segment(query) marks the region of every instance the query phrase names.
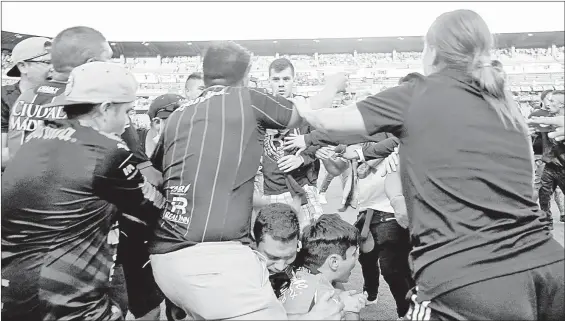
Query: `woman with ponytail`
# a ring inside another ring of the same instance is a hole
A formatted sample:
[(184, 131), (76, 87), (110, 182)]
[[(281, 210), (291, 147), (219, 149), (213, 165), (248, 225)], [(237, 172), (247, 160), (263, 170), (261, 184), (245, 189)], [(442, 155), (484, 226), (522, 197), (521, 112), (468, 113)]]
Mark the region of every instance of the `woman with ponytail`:
[(540, 210), (534, 199), (532, 147), (522, 115), (507, 89), (504, 73), (500, 65), (492, 64), (490, 52), (494, 45), (492, 36), (484, 20), (475, 11), (458, 10), (441, 14), (426, 33), (423, 64), (426, 77), (416, 78), (367, 98), (350, 106), (337, 109), (310, 110), (306, 104), (297, 106), (302, 117), (315, 127), (328, 133), (373, 135), (378, 132), (389, 132), (400, 138), (400, 170), (413, 248), (410, 258), (416, 286), (409, 296), (413, 304), (406, 318), (416, 320), (436, 319), (443, 320), (564, 320), (564, 248), (553, 239), (548, 227), (542, 223)]

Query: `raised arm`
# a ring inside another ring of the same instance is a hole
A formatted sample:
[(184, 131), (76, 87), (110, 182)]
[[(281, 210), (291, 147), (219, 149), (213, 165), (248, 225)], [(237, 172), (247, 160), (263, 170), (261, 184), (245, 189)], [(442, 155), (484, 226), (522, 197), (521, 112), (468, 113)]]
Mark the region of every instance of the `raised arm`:
[[(250, 88), (251, 102), (252, 106), (256, 111), (256, 115), (259, 121), (264, 128), (280, 129), (289, 128), (295, 128), (303, 126), (304, 122), (293, 102), (283, 97), (272, 95), (261, 89)], [(310, 98), (308, 102), (304, 99), (297, 98), (294, 102), (302, 104), (308, 104), (310, 109), (314, 110), (331, 106), (334, 98), (337, 93), (345, 89), (346, 82), (346, 78), (344, 74), (339, 73), (328, 77), (324, 89), (315, 96)]]
[(297, 108), (301, 116), (314, 127), (327, 133), (331, 136), (348, 134), (367, 135), (371, 135), (378, 132), (389, 132), (400, 138), (403, 130), (404, 112), (410, 105), (415, 88), (418, 82), (424, 80), (414, 80), (391, 88), (346, 107), (333, 109), (328, 109), (312, 110), (305, 104), (297, 104)]

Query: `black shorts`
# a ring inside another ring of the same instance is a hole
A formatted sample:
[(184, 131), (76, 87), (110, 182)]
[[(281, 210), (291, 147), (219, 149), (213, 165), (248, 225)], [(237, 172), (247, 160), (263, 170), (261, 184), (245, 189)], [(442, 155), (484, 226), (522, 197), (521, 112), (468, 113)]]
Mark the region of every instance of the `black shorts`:
[(123, 219), (120, 223), (120, 239), (118, 247), (118, 261), (123, 268), (128, 299), (128, 309), (136, 318), (140, 318), (160, 306), (165, 297), (155, 282), (149, 258), (148, 246), (147, 242), (148, 238), (148, 234), (139, 223), (129, 222)]
[(564, 267), (564, 260), (548, 265), (521, 272), (482, 281), (453, 290), (437, 297), (430, 301), (416, 303), (417, 293), (409, 293), (411, 304), (409, 311), (406, 317), (407, 320), (527, 320), (550, 321), (565, 320), (564, 303)]

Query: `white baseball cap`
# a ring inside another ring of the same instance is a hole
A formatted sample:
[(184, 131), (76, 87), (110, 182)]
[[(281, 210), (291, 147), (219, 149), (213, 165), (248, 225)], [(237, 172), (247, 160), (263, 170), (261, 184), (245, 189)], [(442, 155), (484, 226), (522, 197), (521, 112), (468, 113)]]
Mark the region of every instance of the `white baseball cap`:
[(12, 51), (11, 59), (15, 65), (5, 74), (10, 77), (20, 77), (21, 75), (17, 64), (21, 62), (29, 61), (46, 62), (50, 62), (51, 58), (50, 50), (51, 46), (51, 40), (43, 37), (30, 37), (19, 42)]
[(117, 103), (127, 103), (135, 101), (138, 84), (133, 75), (125, 68), (119, 64), (111, 62), (100, 62), (96, 61), (87, 63), (77, 67), (72, 70), (64, 94), (60, 96), (52, 103), (44, 106), (49, 107), (82, 104), (98, 104), (106, 102)]

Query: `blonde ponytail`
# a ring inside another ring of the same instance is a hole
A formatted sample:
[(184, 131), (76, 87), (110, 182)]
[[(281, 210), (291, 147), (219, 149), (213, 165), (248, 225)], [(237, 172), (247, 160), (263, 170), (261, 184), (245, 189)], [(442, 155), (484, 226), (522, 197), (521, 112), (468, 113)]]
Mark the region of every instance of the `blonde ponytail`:
[(524, 118), (519, 109), (510, 92), (506, 87), (505, 75), (503, 69), (499, 66), (493, 66), (491, 61), (488, 56), (477, 55), (471, 64), (469, 72), (474, 80), (478, 83), (484, 98), (495, 111), (506, 128), (508, 128), (508, 120), (512, 127), (526, 134), (527, 128)]

